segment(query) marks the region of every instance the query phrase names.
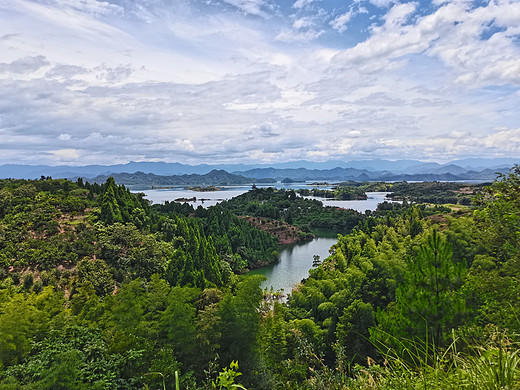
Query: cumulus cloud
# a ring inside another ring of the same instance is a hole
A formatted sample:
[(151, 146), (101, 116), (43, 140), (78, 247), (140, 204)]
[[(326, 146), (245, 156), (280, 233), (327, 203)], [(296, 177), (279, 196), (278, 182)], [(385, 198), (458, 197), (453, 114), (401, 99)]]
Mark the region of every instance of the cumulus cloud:
[(16, 60), (9, 63), (0, 63), (0, 73), (8, 72), (6, 73), (24, 74), (31, 73), (49, 65), (49, 63), (43, 54), (38, 56), (34, 56), (21, 58)]
[[(444, 4), (433, 13), (422, 17), (412, 18), (418, 4), (412, 2), (394, 5), (383, 18), (384, 24), (372, 27), (372, 34), (370, 38), (337, 55), (336, 60), (341, 63), (371, 63), (376, 59), (380, 61), (381, 66), (387, 67), (393, 61), (407, 55), (422, 54), (439, 58), (448, 66), (452, 67), (459, 75), (455, 80), (461, 83), (476, 85), (489, 84), (518, 84), (518, 64), (520, 56), (520, 50), (515, 41), (520, 31), (520, 3), (506, 2), (497, 4), (492, 2), (483, 7), (474, 8), (468, 3), (452, 3)], [(482, 32), (492, 24), (497, 30), (488, 40), (482, 39)]]
[(296, 18), (293, 22), (290, 28), (284, 28), (281, 32), (276, 35), (275, 40), (286, 42), (309, 41), (314, 40), (326, 32), (318, 27), (317, 22), (319, 18), (315, 14), (313, 17), (307, 16)]
[(337, 17), (333, 20), (330, 23), (333, 29), (334, 29), (339, 32), (343, 32), (347, 30), (348, 26), (348, 24), (353, 16), (353, 12), (354, 11), (350, 10), (345, 13)]
[(348, 11), (338, 16), (328, 23), (335, 30), (340, 33), (344, 32), (348, 29), (348, 25), (351, 20), (357, 15), (361, 13), (368, 13), (365, 7), (359, 7), (359, 5), (356, 9), (353, 5)]
[(58, 139), (62, 141), (67, 141), (71, 139), (71, 135), (66, 133), (63, 133), (59, 135)]
[(382, 8), (388, 8), (391, 4), (395, 3), (395, 0), (369, 0), (369, 2), (377, 7)]
[(499, 151), (516, 154), (520, 152), (520, 128), (515, 129), (497, 129), (494, 133), (489, 135), (482, 138), (477, 138), (476, 141), (481, 144), (487, 148), (493, 149)]
[(314, 26), (314, 22), (308, 17), (304, 17), (298, 19), (293, 22), (293, 27), (296, 29), (308, 28)]
[(248, 135), (252, 135), (253, 136), (257, 134), (265, 138), (273, 137), (277, 137), (281, 135), (277, 128), (273, 123), (269, 122), (265, 122), (261, 124), (253, 126), (247, 133)]

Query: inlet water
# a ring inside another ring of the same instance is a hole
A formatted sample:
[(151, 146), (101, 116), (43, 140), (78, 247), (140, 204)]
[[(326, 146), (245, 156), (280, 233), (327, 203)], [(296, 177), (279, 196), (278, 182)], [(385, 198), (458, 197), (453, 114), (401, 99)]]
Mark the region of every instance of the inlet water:
[(277, 263), (251, 271), (247, 274), (260, 274), (264, 275), (268, 278), (262, 283), (261, 287), (270, 289), (271, 287), (275, 290), (283, 290), (284, 294), (289, 294), (294, 286), (309, 275), (309, 271), (312, 267), (314, 255), (318, 255), (322, 261), (329, 256), (329, 249), (337, 242), (337, 238), (327, 237), (317, 237), (311, 241), (299, 244), (281, 245), (280, 258)]

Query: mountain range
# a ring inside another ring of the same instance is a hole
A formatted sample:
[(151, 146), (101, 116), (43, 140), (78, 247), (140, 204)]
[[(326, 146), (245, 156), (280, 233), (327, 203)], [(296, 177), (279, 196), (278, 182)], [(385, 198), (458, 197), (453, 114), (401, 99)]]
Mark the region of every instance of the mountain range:
[[(127, 184), (139, 181), (159, 185), (190, 184), (204, 184), (211, 185), (226, 184), (243, 184), (242, 179), (234, 177), (224, 177), (222, 173), (209, 175), (215, 177), (221, 175), (222, 181), (214, 180), (209, 177), (197, 177), (206, 175), (213, 171), (225, 171), (244, 178), (249, 182), (264, 178), (300, 180), (347, 180), (370, 181), (381, 180), (391, 181), (408, 180), (436, 180), (443, 181), (466, 180), (493, 180), (498, 172), (505, 173), (513, 166), (520, 163), (520, 159), (510, 158), (483, 159), (472, 158), (452, 161), (446, 164), (413, 160), (402, 160), (392, 161), (379, 159), (358, 161), (340, 161), (334, 160), (323, 162), (298, 161), (270, 164), (244, 164), (190, 165), (178, 163), (152, 162), (133, 162), (115, 165), (60, 166), (12, 164), (0, 165), (0, 178), (34, 179), (43, 176), (74, 179), (80, 177), (92, 181), (99, 181), (110, 176), (118, 177), (120, 183)], [(170, 179), (163, 179), (168, 175)]]
[(203, 175), (196, 174), (174, 175), (158, 175), (151, 173), (144, 173), (139, 171), (134, 173), (116, 173), (109, 175), (99, 175), (89, 181), (100, 183), (104, 183), (112, 175), (118, 184), (123, 184), (131, 186), (146, 186), (157, 187), (180, 186), (191, 185), (204, 186), (227, 185), (236, 185), (258, 183), (276, 183), (275, 179), (262, 178), (257, 180), (239, 175), (229, 173), (223, 170), (213, 170), (208, 173)]

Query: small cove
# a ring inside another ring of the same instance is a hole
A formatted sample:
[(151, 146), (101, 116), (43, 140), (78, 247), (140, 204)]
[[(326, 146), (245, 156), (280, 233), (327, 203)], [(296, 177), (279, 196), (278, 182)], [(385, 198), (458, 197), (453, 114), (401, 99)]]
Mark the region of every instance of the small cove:
[(309, 271), (312, 267), (314, 255), (318, 255), (322, 261), (329, 256), (329, 250), (337, 241), (337, 237), (317, 237), (312, 240), (304, 243), (285, 245), (281, 246), (279, 261), (274, 264), (250, 271), (249, 275), (261, 274), (267, 277), (260, 287), (275, 290), (283, 290), (285, 294), (289, 294), (294, 286), (304, 278), (308, 277)]

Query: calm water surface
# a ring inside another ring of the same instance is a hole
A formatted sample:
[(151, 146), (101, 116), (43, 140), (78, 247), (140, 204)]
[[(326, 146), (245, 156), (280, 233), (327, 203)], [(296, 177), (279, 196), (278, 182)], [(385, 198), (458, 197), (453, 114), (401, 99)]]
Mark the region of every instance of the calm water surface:
[[(242, 186), (217, 186), (222, 189), (219, 191), (201, 192), (188, 190), (182, 186), (165, 189), (147, 189), (131, 188), (131, 192), (141, 192), (145, 194), (147, 199), (155, 203), (163, 203), (166, 201), (173, 201), (179, 198), (196, 198), (195, 202), (188, 202), (196, 208), (200, 205), (205, 208), (212, 206), (224, 200), (227, 200), (240, 195), (250, 190), (252, 185), (244, 185)], [(302, 188), (312, 188), (305, 182), (286, 184), (278, 182), (267, 185), (257, 185), (258, 188), (266, 188), (270, 187), (290, 189), (296, 190)], [(330, 189), (330, 187), (321, 187), (319, 188)]]
[(293, 287), (303, 279), (308, 277), (309, 271), (312, 267), (313, 259), (313, 255), (319, 255), (322, 261), (329, 256), (329, 248), (337, 242), (337, 238), (317, 237), (311, 241), (301, 244), (283, 245), (280, 254), (280, 259), (277, 263), (251, 271), (247, 274), (261, 274), (266, 276), (267, 280), (262, 283), (262, 288), (272, 288), (275, 290), (284, 290), (285, 295), (290, 293)]
[[(196, 208), (200, 205), (205, 208), (212, 206), (224, 200), (227, 200), (240, 195), (250, 190), (252, 186), (225, 186), (220, 191), (200, 192), (188, 190), (183, 187), (177, 187), (169, 189), (147, 189), (141, 190), (133, 189), (133, 192), (141, 192), (145, 194), (147, 199), (154, 203), (163, 203), (166, 201), (173, 201), (179, 198), (196, 198), (195, 202), (188, 202)], [(324, 206), (330, 206), (353, 209), (363, 213), (366, 210), (375, 210), (378, 203), (384, 202), (388, 192), (367, 192), (368, 200), (329, 200), (324, 198), (312, 197), (305, 197), (311, 199), (316, 199), (323, 202)], [(280, 183), (276, 183), (276, 185), (259, 185), (256, 187), (263, 188), (271, 187), (291, 189), (296, 190), (300, 188), (313, 188), (305, 183), (286, 184)]]
[(325, 206), (331, 206), (349, 209), (353, 209), (359, 212), (364, 213), (367, 209), (372, 211), (376, 209), (378, 204), (387, 201), (392, 201), (385, 197), (391, 192), (366, 192), (368, 199), (364, 200), (340, 200), (328, 199), (316, 197), (306, 197), (304, 198), (315, 199), (322, 201)]

